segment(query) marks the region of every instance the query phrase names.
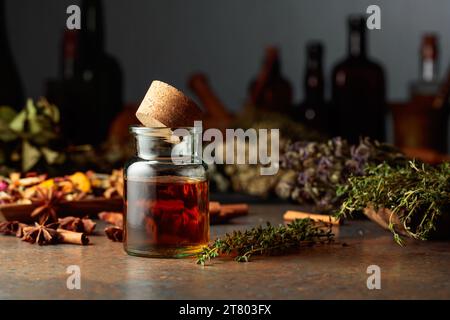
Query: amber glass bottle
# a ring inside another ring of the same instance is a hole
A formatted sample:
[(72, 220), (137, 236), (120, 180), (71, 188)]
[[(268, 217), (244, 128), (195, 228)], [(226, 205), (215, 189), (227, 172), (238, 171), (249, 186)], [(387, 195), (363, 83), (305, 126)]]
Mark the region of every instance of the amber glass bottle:
[(179, 141), (172, 139), (170, 128), (156, 128), (132, 127), (131, 130), (136, 139), (137, 152), (135, 157), (126, 164), (124, 173), (125, 183), (125, 236), (124, 247), (127, 253), (138, 256), (175, 258), (189, 256), (197, 253), (209, 242), (209, 190), (205, 164), (201, 161), (195, 147), (201, 136), (200, 128), (181, 128), (187, 132)]

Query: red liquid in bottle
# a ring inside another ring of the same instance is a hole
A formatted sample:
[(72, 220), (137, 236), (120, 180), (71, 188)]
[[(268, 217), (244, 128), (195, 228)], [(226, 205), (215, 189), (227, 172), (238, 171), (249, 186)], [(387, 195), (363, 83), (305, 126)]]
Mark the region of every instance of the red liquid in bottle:
[(137, 255), (154, 256), (182, 256), (194, 254), (207, 244), (209, 239), (208, 184), (207, 180), (199, 180), (190, 178), (173, 176), (168, 176), (149, 179), (126, 179), (125, 224), (125, 245), (127, 251)]

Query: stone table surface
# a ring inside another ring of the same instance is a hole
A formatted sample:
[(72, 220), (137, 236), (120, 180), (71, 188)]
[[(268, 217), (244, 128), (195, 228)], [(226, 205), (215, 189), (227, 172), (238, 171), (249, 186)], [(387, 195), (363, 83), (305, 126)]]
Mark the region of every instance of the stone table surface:
[[(205, 267), (197, 265), (192, 258), (180, 259), (152, 259), (128, 256), (122, 249), (122, 244), (112, 242), (100, 234), (91, 236), (92, 246), (62, 245), (41, 247), (23, 242), (14, 237), (0, 236), (0, 299), (380, 299), (450, 299), (450, 242), (430, 242), (408, 241), (406, 246), (401, 247), (394, 243), (391, 234), (366, 220), (353, 220), (335, 229), (337, 235), (336, 244), (306, 248), (296, 253), (285, 256), (255, 258), (250, 263), (239, 263), (227, 258), (222, 258)], [(269, 221), (276, 224), (282, 223), (282, 215), (286, 210), (299, 208), (291, 204), (251, 204), (249, 216), (238, 218), (228, 225), (212, 226), (211, 238), (233, 230), (251, 227)], [(381, 273), (381, 290), (371, 290), (367, 289), (367, 268), (371, 265), (379, 265)], [(72, 265), (79, 265), (81, 273), (81, 290), (69, 290), (66, 285), (68, 276), (67, 268)]]

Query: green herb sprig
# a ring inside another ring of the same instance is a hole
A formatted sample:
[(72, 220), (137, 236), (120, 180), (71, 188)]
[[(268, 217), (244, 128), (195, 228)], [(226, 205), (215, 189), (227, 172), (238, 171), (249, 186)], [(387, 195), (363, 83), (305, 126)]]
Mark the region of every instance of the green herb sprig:
[(376, 210), (383, 208), (389, 209), (391, 213), (389, 224), (389, 228), (394, 235), (394, 240), (401, 245), (403, 240), (394, 227), (393, 218), (395, 214), (407, 235), (415, 239), (426, 240), (434, 229), (435, 231), (438, 217), (444, 214), (450, 214), (450, 163), (446, 163), (436, 166), (431, 166), (411, 160), (407, 165), (394, 167), (387, 164), (369, 165), (366, 169), (366, 176), (356, 176), (350, 177), (347, 184), (340, 187), (338, 194), (346, 198), (336, 216), (341, 217), (346, 217), (371, 205)]
[(235, 231), (230, 234), (226, 234), (224, 238), (220, 239), (216, 239), (213, 243), (203, 249), (197, 256), (197, 263), (203, 265), (208, 261), (221, 255), (236, 255), (235, 260), (238, 262), (248, 262), (253, 255), (271, 255), (280, 254), (291, 250), (298, 249), (303, 246), (318, 243), (332, 242), (334, 236), (330, 224), (324, 229), (325, 224), (321, 225), (317, 225), (313, 220), (307, 218), (305, 219), (297, 219), (286, 225), (274, 226), (269, 223), (264, 227), (260, 226), (244, 231)]

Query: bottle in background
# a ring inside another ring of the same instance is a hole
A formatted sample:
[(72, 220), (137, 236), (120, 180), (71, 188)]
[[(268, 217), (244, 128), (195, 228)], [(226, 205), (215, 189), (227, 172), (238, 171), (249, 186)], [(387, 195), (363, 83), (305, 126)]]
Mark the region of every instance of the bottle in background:
[(11, 52), (7, 35), (5, 5), (5, 0), (0, 0), (0, 106), (4, 105), (12, 107), (17, 110), (21, 109), (24, 105), (24, 98), (23, 89), (19, 74)]
[[(100, 0), (83, 0), (81, 4), (81, 29), (79, 33), (78, 51), (75, 63), (75, 78), (77, 85), (72, 88), (76, 91), (79, 98), (73, 95), (73, 91), (65, 97), (76, 99), (75, 103), (67, 102), (71, 105), (64, 124), (75, 123), (75, 127), (68, 127), (73, 142), (78, 144), (87, 143), (95, 145), (101, 143), (106, 139), (109, 128), (113, 120), (123, 107), (122, 94), (122, 74), (118, 62), (105, 51), (104, 38), (103, 6)], [(83, 130), (79, 128), (79, 123), (83, 123)], [(78, 118), (74, 122), (72, 117)]]
[(279, 50), (275, 47), (268, 47), (266, 50), (263, 65), (256, 79), (252, 81), (249, 90), (251, 104), (263, 110), (281, 112), (288, 112), (292, 104), (292, 88), (288, 80), (281, 74), (281, 64), (279, 54)]
[(333, 121), (334, 123), (335, 135), (339, 135), (356, 144), (360, 136), (368, 136), (383, 141), (385, 137), (385, 79), (382, 67), (378, 64), (372, 61), (367, 57), (366, 38), (366, 25), (364, 17), (354, 16), (350, 16), (348, 23), (348, 57), (333, 68), (332, 79)]
[(450, 88), (450, 78), (445, 81), (441, 84), (439, 80), (438, 71), (439, 52), (438, 37), (434, 34), (425, 34), (422, 38), (419, 51), (419, 79), (411, 83), (410, 88), (410, 93), (411, 99), (406, 105), (392, 106), (393, 113), (395, 144), (412, 154), (412, 156), (433, 152), (445, 153), (447, 148), (448, 109), (446, 105)]
[(308, 126), (320, 132), (325, 133), (329, 133), (328, 122), (328, 112), (324, 97), (324, 86), (323, 63), (323, 45), (319, 42), (312, 42), (307, 45), (306, 69), (303, 85), (304, 95), (304, 99), (299, 108), (297, 116), (301, 122), (305, 123)]
[(438, 42), (436, 34), (427, 34), (423, 36), (420, 51), (420, 55), (421, 59), (420, 63), (421, 69), (421, 77), (422, 81), (427, 82), (436, 82), (438, 79)]
[(62, 53), (60, 70), (61, 74), (62, 81), (73, 80), (75, 75), (75, 64), (77, 60), (78, 54), (78, 40), (79, 34), (78, 30), (64, 30), (63, 34), (62, 45)]
[(437, 94), (440, 86), (438, 76), (438, 40), (437, 35), (431, 33), (423, 35), (419, 50), (419, 79), (412, 82), (410, 88), (411, 92), (411, 96), (433, 96)]

